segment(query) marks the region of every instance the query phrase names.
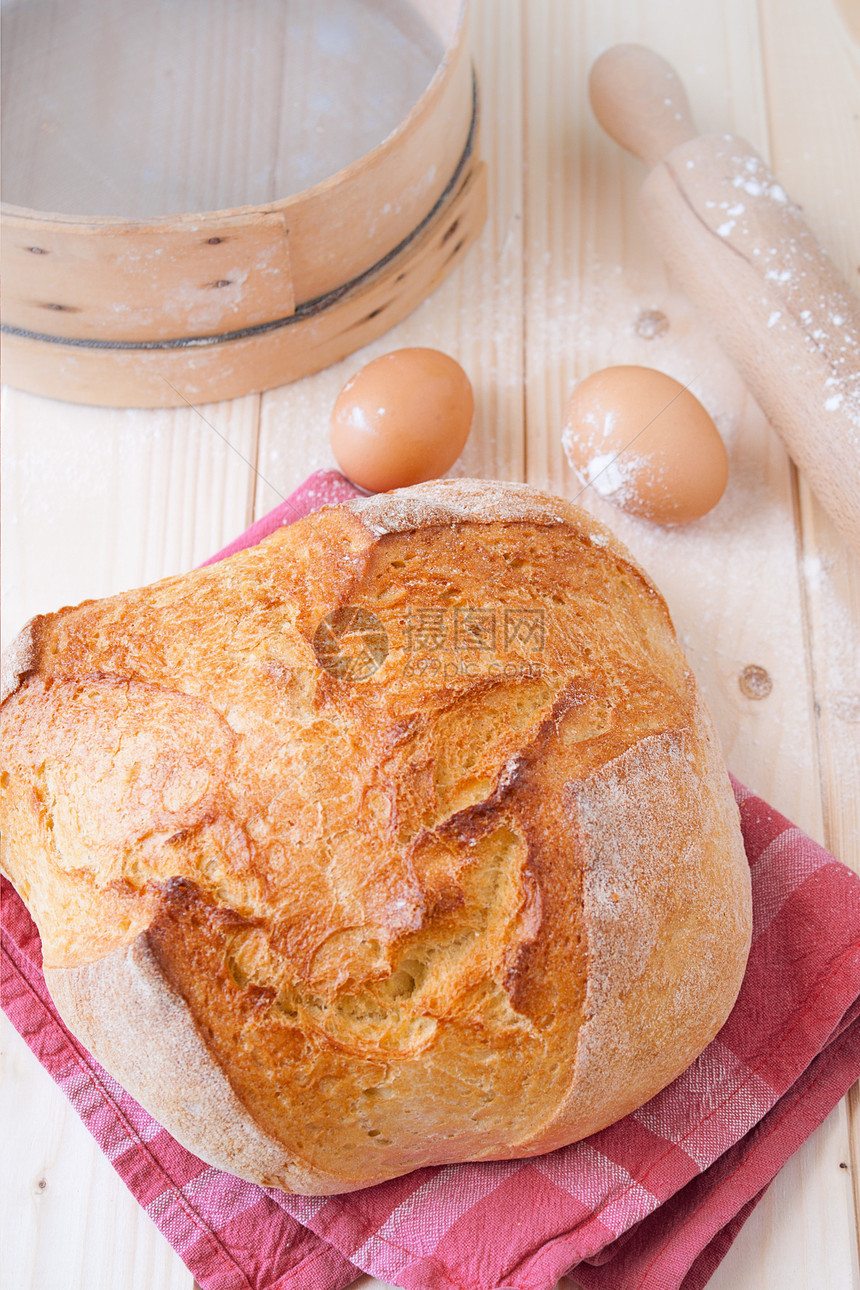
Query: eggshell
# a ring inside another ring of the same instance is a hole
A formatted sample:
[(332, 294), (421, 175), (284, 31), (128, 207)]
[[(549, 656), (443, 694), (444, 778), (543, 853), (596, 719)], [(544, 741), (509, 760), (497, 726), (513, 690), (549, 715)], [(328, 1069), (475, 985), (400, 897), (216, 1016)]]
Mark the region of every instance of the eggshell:
[(450, 356), (430, 348), (411, 348), (390, 352), (370, 362), (345, 384), (333, 408), (330, 436), (333, 452), (343, 473), (360, 487), (376, 492), (411, 485), (444, 475), (460, 454), (466, 442), (473, 417), (474, 401), (471, 383), (460, 365)]
[(728, 481), (728, 459), (724, 444), (708, 412), (690, 391), (665, 373), (641, 366), (616, 366), (593, 373), (576, 387), (567, 405), (562, 439), (566, 455), (582, 482), (624, 510), (663, 525), (681, 524), (702, 517), (719, 502)]

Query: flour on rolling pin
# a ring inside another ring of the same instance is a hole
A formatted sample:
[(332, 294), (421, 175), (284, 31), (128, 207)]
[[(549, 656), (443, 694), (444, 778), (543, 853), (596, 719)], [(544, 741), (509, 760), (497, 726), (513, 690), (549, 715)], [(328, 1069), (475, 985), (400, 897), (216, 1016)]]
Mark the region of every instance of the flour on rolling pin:
[[(819, 352), (832, 367), (821, 394), (822, 409), (833, 412), (842, 407), (860, 431), (860, 326), (856, 301), (842, 281), (830, 282), (826, 294), (821, 291), (822, 252), (795, 205), (759, 156), (740, 139), (726, 135), (697, 138), (694, 148), (682, 145), (664, 163), (667, 172), (688, 197), (695, 194), (701, 182), (702, 196), (695, 209), (710, 230), (762, 276), (762, 289), (747, 305), (757, 308), (767, 330), (783, 331), (800, 322), (811, 347)], [(644, 207), (649, 207), (648, 179), (641, 194)]]
[(641, 205), (649, 229), (661, 253), (692, 300), (704, 310), (749, 387), (821, 501), (853, 547), (860, 551), (860, 303), (814, 238), (796, 206), (748, 143), (728, 134), (697, 137), (683, 87), (673, 69), (655, 53), (638, 46), (618, 46), (603, 53), (592, 68), (590, 90), (595, 114), (608, 133), (652, 167), (642, 186)]

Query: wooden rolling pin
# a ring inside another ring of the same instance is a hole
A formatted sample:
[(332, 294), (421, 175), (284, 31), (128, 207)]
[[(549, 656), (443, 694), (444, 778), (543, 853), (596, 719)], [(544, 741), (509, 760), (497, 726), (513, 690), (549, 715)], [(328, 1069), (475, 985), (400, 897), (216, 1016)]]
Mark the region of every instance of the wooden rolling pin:
[(653, 51), (637, 45), (618, 45), (601, 54), (590, 71), (590, 98), (596, 117), (608, 134), (652, 168), (642, 187), (641, 202), (647, 225), (662, 255), (689, 296), (712, 319), (722, 343), (818, 497), (849, 542), (860, 552), (860, 302), (815, 240), (798, 209), (748, 142), (726, 134), (697, 136), (683, 85), (670, 65)]

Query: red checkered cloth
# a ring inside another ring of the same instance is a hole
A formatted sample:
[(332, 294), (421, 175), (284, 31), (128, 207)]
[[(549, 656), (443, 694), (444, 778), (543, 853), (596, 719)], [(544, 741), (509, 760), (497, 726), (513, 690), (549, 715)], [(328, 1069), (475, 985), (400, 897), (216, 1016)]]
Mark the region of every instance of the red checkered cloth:
[[(38, 934), (15, 890), (3, 880), (3, 1007), (31, 1048), (65, 1093), (124, 1181), (206, 1290), (341, 1290), (363, 1271), (408, 1290), (547, 1290), (568, 1270), (588, 1290), (699, 1290), (709, 1278), (774, 1175), (860, 1075), (860, 879), (748, 790), (735, 783), (753, 884), (754, 936), (746, 977), (735, 1008), (719, 1035), (685, 1073), (642, 1108), (585, 1141), (536, 1159), (426, 1168), (385, 1184), (343, 1197), (305, 1198), (264, 1189), (211, 1168), (177, 1144), (88, 1054), (61, 1023), (44, 986)], [(223, 553), (228, 554), (321, 505), (356, 493), (338, 474), (321, 472)]]

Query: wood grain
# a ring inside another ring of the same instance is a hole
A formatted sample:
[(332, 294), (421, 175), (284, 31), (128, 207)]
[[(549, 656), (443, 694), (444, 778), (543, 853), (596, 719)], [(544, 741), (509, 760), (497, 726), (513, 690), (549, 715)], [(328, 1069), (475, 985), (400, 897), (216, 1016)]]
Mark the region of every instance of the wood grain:
[(228, 404), (152, 412), (124, 409), (95, 409), (38, 398), (6, 387), (3, 391), (3, 477), (4, 539), (2, 551), (3, 639), (7, 642), (31, 615), (108, 594), (195, 566), (249, 523), (259, 412), (259, 399), (254, 395)]
[[(558, 486), (616, 529), (663, 589), (685, 647), (715, 716), (728, 761), (737, 775), (821, 839), (820, 787), (809, 773), (816, 750), (806, 670), (800, 591), (797, 579), (790, 462), (702, 318), (670, 278), (643, 229), (636, 197), (646, 170), (601, 132), (587, 106), (587, 73), (596, 54), (633, 26), (639, 7), (629, 4), (627, 14), (584, 22), (582, 8), (541, 4), (530, 6), (526, 38), (528, 187), (526, 205), (526, 287), (528, 479), (539, 486)], [(564, 459), (560, 441), (564, 403), (578, 378), (616, 362), (655, 366), (686, 383), (713, 414), (730, 452), (730, 487), (720, 506), (701, 522), (675, 530), (661, 529), (625, 515), (580, 486)], [(699, 11), (672, 32), (690, 67), (710, 67), (715, 77), (732, 58), (732, 50), (715, 9), (708, 24)], [(775, 682), (770, 695), (763, 701), (748, 700), (739, 688), (739, 676), (748, 665), (764, 666)], [(641, 320), (657, 310), (669, 326), (656, 338), (642, 333)], [(762, 746), (778, 752), (778, 765), (761, 754)], [(761, 135), (764, 123), (752, 118), (749, 133)]]
[[(709, 327), (666, 275), (653, 249), (642, 239), (634, 194), (645, 169), (612, 151), (584, 110), (586, 70), (601, 48), (621, 40), (651, 41), (679, 70), (691, 89), (696, 117), (707, 129), (730, 129), (753, 140), (766, 156), (770, 133), (763, 59), (755, 13), (746, 5), (677, 14), (675, 26), (649, 35), (650, 17), (636, 4), (601, 12), (599, 25), (579, 8), (531, 4), (526, 39), (528, 137), (525, 162), (534, 180), (527, 197), (527, 419), (530, 481), (577, 487), (560, 454), (559, 437), (563, 402), (577, 379), (612, 362), (658, 366), (693, 386), (729, 442), (731, 490), (712, 516), (682, 531), (657, 531), (584, 494), (580, 500), (618, 530), (664, 590), (684, 644), (714, 714), (729, 763), (741, 778), (824, 841), (822, 754), (811, 693), (805, 598), (797, 565), (796, 476), (786, 453), (710, 335)], [(787, 1283), (847, 1287), (856, 1285), (855, 1227), (848, 1170), (839, 1169), (849, 1152), (846, 1104), (831, 1116), (831, 1128), (813, 1136), (768, 1192), (713, 1281), (734, 1290)], [(732, 119), (717, 115), (715, 88), (745, 64), (751, 90), (731, 99)], [(765, 699), (748, 699), (737, 682), (749, 663), (765, 668), (774, 685)], [(640, 319), (657, 310), (670, 324), (658, 337), (641, 334)], [(799, 41), (811, 17), (792, 28)], [(737, 38), (745, 30), (747, 47), (740, 52)], [(830, 92), (822, 81), (817, 88), (828, 102)], [(825, 781), (832, 785), (833, 765), (826, 766)]]
[[(860, 288), (860, 222), (849, 213), (860, 209), (860, 167), (845, 165), (845, 157), (860, 155), (860, 40), (847, 31), (835, 2), (816, 7), (817, 21), (806, 29), (801, 22), (811, 7), (802, 0), (774, 3), (763, 0), (762, 11), (767, 52), (766, 63), (774, 167), (794, 190), (808, 220), (847, 279)], [(802, 549), (800, 569), (808, 605), (820, 746), (823, 765), (827, 845), (860, 873), (860, 642), (856, 628), (860, 606), (860, 557), (847, 550), (833, 526), (801, 481)], [(804, 84), (803, 108), (798, 101), (797, 83)]]
[(755, 150), (743, 139), (724, 132), (698, 137), (683, 87), (670, 63), (648, 47), (620, 43), (599, 56), (589, 76), (590, 103), (606, 132), (649, 166), (640, 194), (641, 215), (665, 262), (710, 324), (805, 478), (856, 553), (860, 554), (860, 373), (856, 363), (860, 340), (860, 302), (811, 232), (801, 212)]
[[(604, 507), (601, 513), (633, 548), (665, 591), (686, 649), (716, 717), (729, 763), (737, 774), (860, 872), (859, 577), (855, 561), (806, 489), (702, 317), (667, 274), (639, 219), (635, 201), (645, 169), (604, 136), (587, 110), (587, 68), (601, 50), (620, 40), (650, 43), (683, 73), (700, 130), (729, 130), (750, 139), (802, 205), (813, 231), (852, 283), (860, 283), (858, 45), (848, 0), (708, 0), (686, 7), (663, 0), (618, 0), (612, 5), (564, 0), (472, 0), (472, 44), (484, 101), (481, 153), (488, 164), (490, 218), (461, 267), (409, 318), (350, 358), (297, 384), (229, 403), (149, 412), (74, 407), (6, 390), (4, 397), (4, 635), (12, 635), (29, 614), (124, 588), (193, 566), (278, 502), (313, 469), (333, 464), (327, 438), (328, 413), (342, 384), (365, 360), (400, 345), (437, 345), (461, 360), (476, 388), (474, 433), (455, 473), (528, 479), (572, 498), (579, 489), (559, 445), (563, 405), (576, 379), (609, 362), (638, 362), (662, 368), (687, 383), (712, 410), (731, 450), (730, 491), (711, 517), (671, 535)], [(3, 1019), (0, 1161), (7, 1279), (30, 1290), (192, 1290), (193, 1280), (114, 1175), (59, 1093)], [(860, 1178), (857, 1093), (842, 1103), (782, 1171), (711, 1281), (714, 1290), (859, 1290), (852, 1181)], [(765, 699), (745, 696), (738, 677), (749, 663), (766, 668), (773, 685)], [(654, 313), (664, 314), (669, 329), (653, 335)], [(379, 1290), (384, 1283), (363, 1276), (356, 1287)]]
[(122, 1186), (104, 1156), (55, 1085), (3, 1014), (0, 1018), (2, 1057), (0, 1088), (0, 1184), (3, 1200), (0, 1217), (4, 1285), (20, 1290), (108, 1290), (192, 1290), (194, 1280), (133, 1196)]
[[(811, 6), (804, 0), (762, 0), (761, 8), (770, 113), (772, 162), (805, 210), (805, 216), (848, 281), (860, 288), (860, 225), (849, 213), (860, 209), (860, 167), (845, 164), (845, 158), (860, 155), (860, 27), (857, 8), (830, 2), (816, 8), (816, 22), (807, 22)], [(822, 783), (825, 841), (830, 850), (860, 874), (860, 557), (848, 548), (803, 479), (799, 483), (801, 526), (800, 572), (803, 582)], [(846, 1102), (849, 1140), (843, 1161), (850, 1164), (856, 1230), (860, 1232), (860, 1100), (856, 1088)], [(803, 84), (803, 106), (798, 102), (797, 84)]]

